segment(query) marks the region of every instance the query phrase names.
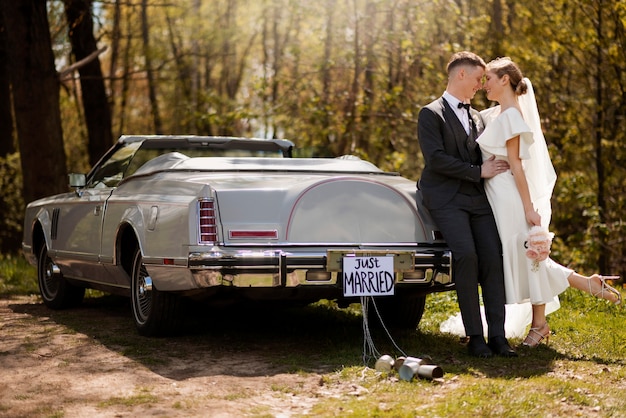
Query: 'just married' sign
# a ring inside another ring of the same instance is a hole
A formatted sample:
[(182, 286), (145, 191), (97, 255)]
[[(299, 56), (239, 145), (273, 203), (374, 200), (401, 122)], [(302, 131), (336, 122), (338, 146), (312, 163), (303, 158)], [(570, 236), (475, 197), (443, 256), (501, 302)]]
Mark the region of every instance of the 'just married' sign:
[(390, 256), (370, 257), (343, 257), (343, 282), (344, 296), (373, 296), (394, 295), (394, 257)]

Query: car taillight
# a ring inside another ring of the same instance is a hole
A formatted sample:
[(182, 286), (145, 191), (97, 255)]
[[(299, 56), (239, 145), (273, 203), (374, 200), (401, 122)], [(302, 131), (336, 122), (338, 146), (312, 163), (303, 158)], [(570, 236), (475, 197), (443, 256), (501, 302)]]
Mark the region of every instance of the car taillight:
[(217, 239), (217, 231), (215, 211), (214, 201), (211, 199), (201, 199), (198, 202), (199, 240), (199, 244), (213, 244)]

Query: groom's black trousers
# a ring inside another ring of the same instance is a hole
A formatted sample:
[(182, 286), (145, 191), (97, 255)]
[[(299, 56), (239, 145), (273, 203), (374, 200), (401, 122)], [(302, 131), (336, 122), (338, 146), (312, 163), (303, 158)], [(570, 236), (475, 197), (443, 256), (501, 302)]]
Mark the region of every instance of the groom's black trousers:
[(467, 335), (483, 335), (483, 328), (480, 314), (478, 284), (480, 284), (488, 327), (488, 337), (504, 336), (505, 305), (501, 244), (492, 211), (486, 196), (482, 193), (465, 194), (457, 193), (453, 199), (442, 208), (430, 210), (432, 217), (450, 248), (453, 256), (453, 268), (452, 272), (457, 292), (459, 306)]

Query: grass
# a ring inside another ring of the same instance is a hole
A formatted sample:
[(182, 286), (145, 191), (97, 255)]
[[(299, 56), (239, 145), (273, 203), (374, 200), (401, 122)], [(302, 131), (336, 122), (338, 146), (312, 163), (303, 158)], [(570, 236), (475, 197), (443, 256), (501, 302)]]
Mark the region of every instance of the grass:
[[(305, 308), (284, 310), (273, 308), (261, 312), (209, 313), (195, 317), (185, 336), (159, 340), (157, 345), (146, 344), (146, 339), (136, 335), (126, 300), (89, 292), (83, 309), (49, 313), (52, 320), (65, 326), (68, 330), (92, 336), (95, 341), (157, 372), (174, 360), (192, 359), (198, 350), (221, 361), (253, 349), (272, 366), (270, 373), (290, 373), (304, 377), (319, 374), (320, 395), (310, 394), (316, 397), (309, 416), (378, 417), (445, 417), (449, 416), (512, 417), (567, 417), (571, 416), (626, 417), (626, 310), (609, 304), (574, 289), (569, 289), (561, 295), (561, 308), (548, 317), (552, 333), (550, 344), (533, 349), (519, 348), (520, 358), (475, 359), (469, 356), (457, 337), (439, 332), (439, 324), (458, 311), (454, 292), (429, 295), (424, 316), (417, 331), (391, 332), (391, 338), (379, 328), (372, 326), (372, 340), (381, 354), (400, 355), (398, 347), (406, 354), (418, 357), (429, 355), (445, 372), (443, 379), (402, 381), (395, 372), (381, 373), (372, 369), (376, 358), (366, 357), (368, 367), (363, 363), (364, 347), (360, 304), (339, 310), (333, 302), (323, 301)], [(38, 293), (35, 270), (19, 257), (0, 257), (0, 296)], [(134, 406), (154, 402), (153, 395), (145, 389), (125, 398), (108, 398), (99, 407), (114, 405)], [(297, 386), (278, 383), (270, 387), (276, 396), (307, 395), (306, 390)], [(98, 316), (97, 324), (86, 319), (85, 314)], [(247, 397), (252, 396), (244, 391), (234, 396)], [(187, 399), (171, 401), (183, 406)]]
[(345, 416), (411, 417), (464, 416), (498, 417), (555, 416), (586, 416), (619, 417), (626, 416), (626, 331), (624, 310), (573, 289), (568, 289), (561, 297), (561, 309), (550, 315), (549, 320), (553, 333), (549, 346), (543, 345), (536, 349), (523, 348), (517, 349), (521, 357), (514, 359), (497, 358), (484, 360), (468, 357), (458, 339), (438, 332), (439, 324), (457, 310), (454, 293), (430, 295), (427, 300), (426, 311), (418, 331), (402, 335), (396, 342), (409, 354), (419, 357), (419, 353), (428, 353), (446, 372), (443, 379), (434, 380), (400, 381), (394, 373), (386, 375), (368, 369), (364, 374), (362, 366), (345, 369), (331, 377), (327, 385), (331, 386), (341, 380), (354, 380), (365, 388), (364, 394), (319, 402), (312, 411), (312, 415), (330, 416), (329, 410)]
[(29, 264), (21, 255), (0, 255), (0, 296), (33, 294), (38, 293), (37, 277), (35, 268)]
[(139, 392), (127, 397), (112, 397), (104, 401), (99, 403), (99, 407), (104, 408), (116, 405), (120, 405), (128, 407), (140, 405), (150, 405), (156, 402), (158, 399), (155, 395), (151, 394), (150, 389), (146, 388), (140, 388)]

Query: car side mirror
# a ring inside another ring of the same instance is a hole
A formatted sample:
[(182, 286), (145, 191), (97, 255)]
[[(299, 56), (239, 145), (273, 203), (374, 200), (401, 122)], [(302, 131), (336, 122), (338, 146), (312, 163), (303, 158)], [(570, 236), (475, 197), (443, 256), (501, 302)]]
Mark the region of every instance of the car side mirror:
[(69, 186), (73, 188), (81, 188), (85, 187), (86, 183), (86, 175), (84, 174), (75, 173), (71, 173), (68, 175), (69, 179)]

